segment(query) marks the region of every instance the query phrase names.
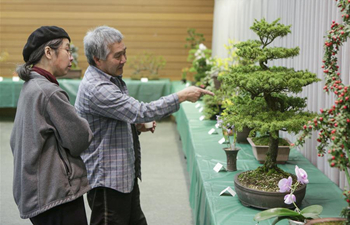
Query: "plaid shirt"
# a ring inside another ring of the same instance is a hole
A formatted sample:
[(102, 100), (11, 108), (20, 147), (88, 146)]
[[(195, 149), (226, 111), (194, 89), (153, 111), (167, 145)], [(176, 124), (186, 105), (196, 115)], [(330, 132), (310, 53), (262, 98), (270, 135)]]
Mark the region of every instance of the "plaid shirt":
[(135, 160), (134, 143), (132, 129), (132, 124), (148, 122), (160, 119), (171, 114), (179, 109), (179, 102), (177, 94), (173, 94), (163, 97), (158, 100), (147, 103), (140, 102), (129, 96), (125, 83), (121, 77), (113, 77), (92, 66), (89, 66), (79, 87), (75, 104), (76, 109), (79, 115), (88, 121), (94, 136), (92, 142), (89, 147), (81, 156), (85, 163), (87, 170), (89, 182), (92, 188), (99, 187), (108, 187), (124, 193), (128, 193), (132, 191), (135, 177)]

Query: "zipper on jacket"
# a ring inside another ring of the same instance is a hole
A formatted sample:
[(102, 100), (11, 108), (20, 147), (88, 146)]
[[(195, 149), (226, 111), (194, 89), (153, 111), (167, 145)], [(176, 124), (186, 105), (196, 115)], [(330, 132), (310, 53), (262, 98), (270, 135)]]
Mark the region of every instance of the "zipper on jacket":
[(69, 169), (69, 166), (68, 166), (66, 161), (64, 159), (61, 152), (60, 151), (59, 149), (58, 151), (59, 155), (62, 162), (64, 166), (64, 167), (67, 177), (69, 185), (71, 186), (70, 177), (71, 173)]

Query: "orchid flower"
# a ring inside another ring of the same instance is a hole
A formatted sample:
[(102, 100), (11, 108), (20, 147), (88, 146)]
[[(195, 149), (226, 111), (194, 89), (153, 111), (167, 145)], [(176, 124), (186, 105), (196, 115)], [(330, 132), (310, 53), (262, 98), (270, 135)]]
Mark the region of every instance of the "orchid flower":
[(281, 189), (278, 191), (282, 192), (286, 192), (291, 190), (292, 182), (292, 178), (290, 175), (287, 180), (287, 178), (285, 178), (281, 179), (278, 184), (278, 187)]
[(308, 179), (307, 178), (307, 173), (305, 172), (306, 171), (300, 168), (296, 165), (295, 168), (295, 172), (299, 183), (300, 182), (301, 184), (305, 184), (309, 183)]
[(287, 204), (291, 204), (295, 202), (296, 202), (296, 198), (294, 194), (287, 194), (284, 198), (284, 203)]

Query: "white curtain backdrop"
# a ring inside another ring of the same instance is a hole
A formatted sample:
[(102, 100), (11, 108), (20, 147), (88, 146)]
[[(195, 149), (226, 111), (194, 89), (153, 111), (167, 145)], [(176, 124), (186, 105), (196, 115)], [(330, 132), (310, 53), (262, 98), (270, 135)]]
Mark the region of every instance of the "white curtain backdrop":
[[(281, 39), (275, 41), (274, 46), (291, 47), (300, 46), (300, 55), (291, 59), (275, 60), (271, 65), (291, 67), (297, 70), (308, 70), (317, 74), (322, 81), (306, 87), (300, 95), (302, 97), (307, 97), (308, 110), (317, 111), (321, 108), (328, 108), (333, 105), (335, 100), (333, 94), (327, 94), (323, 92), (324, 81), (321, 67), (322, 65), (324, 37), (332, 24), (332, 20), (341, 23), (341, 14), (334, 0), (228, 0), (215, 0), (212, 46), (212, 56), (227, 58), (227, 51), (224, 46), (228, 44), (228, 39), (233, 39), (239, 41), (245, 41), (249, 39), (257, 39), (255, 33), (249, 29), (252, 25), (255, 19), (259, 20), (264, 17), (269, 23), (281, 17), (280, 22), (287, 25), (292, 25), (291, 29), (292, 33)], [(342, 189), (347, 182), (346, 182), (344, 173), (330, 167), (327, 160), (328, 156), (322, 157), (317, 157), (316, 142), (316, 132), (312, 139), (306, 142), (304, 147), (299, 149), (305, 157), (311, 161), (315, 166), (325, 174)], [(346, 85), (349, 85), (350, 73), (350, 41), (348, 40), (342, 47), (338, 55), (339, 69), (342, 79)], [(281, 134), (294, 142), (295, 140), (295, 135)]]

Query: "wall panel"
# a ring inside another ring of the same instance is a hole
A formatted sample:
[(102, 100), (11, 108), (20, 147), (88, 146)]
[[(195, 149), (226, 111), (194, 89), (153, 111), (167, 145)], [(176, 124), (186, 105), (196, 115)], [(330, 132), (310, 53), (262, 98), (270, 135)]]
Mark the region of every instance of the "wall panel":
[[(176, 80), (181, 79), (181, 69), (190, 65), (187, 61), (188, 49), (184, 48), (188, 28), (196, 28), (196, 32), (203, 33), (206, 39), (204, 44), (211, 49), (214, 0), (206, 0), (189, 1), (181, 0), (151, 0), (147, 1), (139, 0), (124, 1), (120, 0), (106, 0), (102, 3), (92, 0), (1, 0), (0, 5), (0, 51), (7, 51), (9, 56), (6, 62), (0, 62), (0, 76), (11, 77), (17, 65), (23, 63), (21, 52), (28, 36), (37, 28), (43, 25), (54, 25), (63, 27), (69, 34), (73, 42), (79, 49), (79, 65), (84, 71), (88, 66), (83, 49), (83, 38), (88, 30), (101, 25), (108, 25), (120, 30), (125, 37), (124, 41), (128, 49), (128, 58), (132, 57), (145, 51), (151, 52), (157, 55), (162, 55), (167, 61), (166, 67), (160, 71), (161, 77)], [(133, 70), (126, 63), (124, 76), (129, 77)]]

